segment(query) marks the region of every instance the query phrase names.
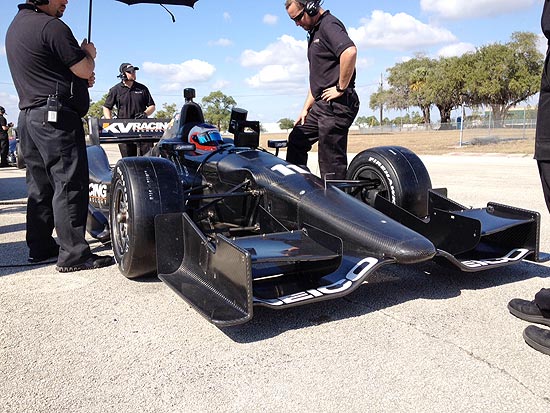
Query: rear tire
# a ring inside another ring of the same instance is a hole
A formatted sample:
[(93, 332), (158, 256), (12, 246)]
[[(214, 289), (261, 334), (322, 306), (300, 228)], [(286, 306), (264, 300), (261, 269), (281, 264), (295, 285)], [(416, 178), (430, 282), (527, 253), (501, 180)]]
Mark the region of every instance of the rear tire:
[(183, 210), (182, 195), (182, 189), (176, 169), (171, 162), (163, 158), (141, 157), (122, 158), (115, 166), (112, 180), (110, 214), (111, 241), (115, 259), (122, 274), (128, 278), (134, 278), (157, 273), (154, 219), (156, 215), (167, 213), (179, 212)]
[(356, 155), (350, 164), (347, 174), (347, 179), (353, 180), (368, 179), (377, 179), (381, 182), (378, 188), (371, 190), (362, 189), (356, 193), (350, 193), (361, 201), (373, 206), (377, 194), (381, 196), (418, 217), (425, 217), (428, 212), (428, 191), (431, 187), (431, 181), (427, 170), (419, 157), (407, 148), (396, 146), (386, 146), (368, 149)]

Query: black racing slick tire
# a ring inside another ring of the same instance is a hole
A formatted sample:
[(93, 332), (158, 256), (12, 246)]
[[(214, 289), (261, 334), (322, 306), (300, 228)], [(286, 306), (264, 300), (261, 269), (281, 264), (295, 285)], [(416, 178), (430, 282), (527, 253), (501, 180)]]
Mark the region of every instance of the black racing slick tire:
[(428, 191), (431, 187), (431, 181), (427, 170), (419, 157), (407, 148), (396, 146), (386, 146), (367, 149), (354, 157), (348, 168), (347, 179), (354, 180), (368, 179), (381, 181), (376, 189), (363, 189), (349, 192), (362, 201), (373, 206), (376, 195), (381, 196), (418, 217), (425, 217), (428, 212)]
[(163, 158), (145, 157), (128, 157), (120, 160), (115, 166), (112, 179), (110, 214), (111, 241), (115, 259), (122, 274), (128, 278), (135, 278), (148, 275), (156, 274), (156, 252), (154, 220), (156, 215), (167, 213), (179, 212), (183, 210), (182, 193), (181, 184), (175, 166), (169, 161)]

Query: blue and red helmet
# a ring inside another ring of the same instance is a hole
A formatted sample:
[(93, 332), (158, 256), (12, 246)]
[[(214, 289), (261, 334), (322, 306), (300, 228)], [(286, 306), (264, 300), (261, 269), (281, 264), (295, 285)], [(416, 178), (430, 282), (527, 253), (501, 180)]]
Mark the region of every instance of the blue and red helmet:
[(223, 139), (218, 129), (211, 125), (203, 123), (204, 124), (199, 124), (191, 128), (188, 137), (188, 142), (195, 144), (196, 149), (200, 150), (211, 151), (216, 150), (219, 146), (223, 144)]

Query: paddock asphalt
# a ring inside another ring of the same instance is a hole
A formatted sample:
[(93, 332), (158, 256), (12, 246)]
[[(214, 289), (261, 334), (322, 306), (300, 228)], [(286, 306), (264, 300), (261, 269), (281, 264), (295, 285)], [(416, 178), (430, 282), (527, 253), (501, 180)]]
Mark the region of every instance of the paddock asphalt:
[[(115, 267), (65, 274), (56, 273), (54, 264), (28, 266), (25, 239), (25, 216), (26, 200), (24, 170), (0, 168), (0, 412), (20, 412), (283, 412), (542, 412), (550, 411), (550, 386), (548, 380), (550, 358), (526, 346), (521, 333), (528, 324), (508, 314), (507, 302), (514, 297), (529, 299), (542, 287), (550, 287), (548, 264), (525, 263), (478, 273), (462, 273), (430, 263), (408, 266), (386, 266), (374, 274), (366, 284), (347, 297), (281, 311), (257, 308), (251, 323), (223, 330), (209, 324), (157, 278), (135, 281), (125, 279)], [(429, 171), (433, 187), (448, 187), (449, 197), (466, 206), (481, 207), (492, 201), (541, 212), (541, 250), (550, 252), (549, 216), (544, 203), (535, 161), (529, 156), (453, 156), (421, 156)], [(109, 254), (109, 249), (91, 240), (92, 249), (99, 254)]]

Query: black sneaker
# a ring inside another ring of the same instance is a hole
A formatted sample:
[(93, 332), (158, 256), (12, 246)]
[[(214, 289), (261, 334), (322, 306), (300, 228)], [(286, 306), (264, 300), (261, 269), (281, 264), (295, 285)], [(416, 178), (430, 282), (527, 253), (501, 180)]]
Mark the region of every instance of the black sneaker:
[(114, 260), (112, 256), (103, 256), (92, 254), (84, 263), (78, 264), (71, 266), (56, 266), (56, 270), (60, 272), (65, 273), (79, 271), (84, 270), (95, 269), (105, 267), (114, 264)]
[(525, 329), (523, 333), (523, 337), (527, 344), (533, 348), (545, 354), (550, 355), (550, 330), (540, 328), (534, 325), (530, 325)]
[(57, 258), (59, 254), (59, 245), (57, 245), (50, 250), (40, 254), (34, 255), (29, 255), (28, 260), (28, 262), (33, 263), (38, 263), (51, 259)]
[(541, 311), (541, 310), (534, 301), (529, 301), (521, 299), (516, 298), (511, 300), (508, 304), (508, 308), (511, 314), (523, 320), (534, 323), (542, 324), (550, 327), (550, 314), (546, 311)]

